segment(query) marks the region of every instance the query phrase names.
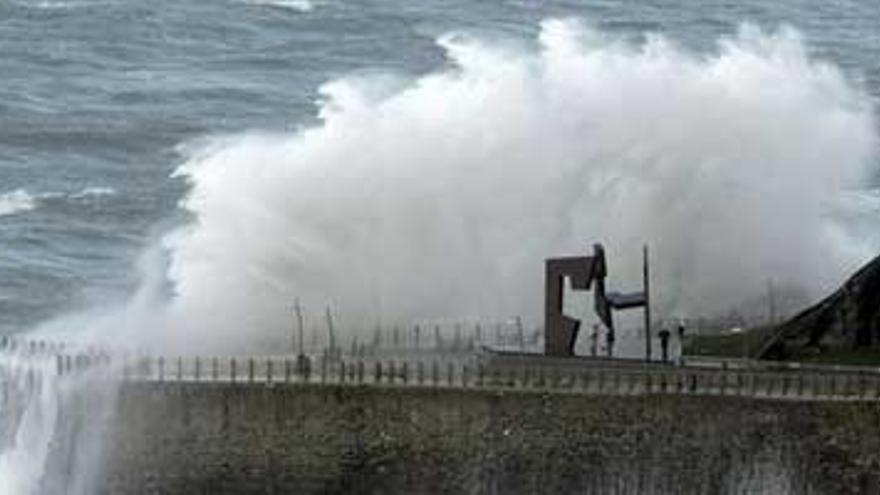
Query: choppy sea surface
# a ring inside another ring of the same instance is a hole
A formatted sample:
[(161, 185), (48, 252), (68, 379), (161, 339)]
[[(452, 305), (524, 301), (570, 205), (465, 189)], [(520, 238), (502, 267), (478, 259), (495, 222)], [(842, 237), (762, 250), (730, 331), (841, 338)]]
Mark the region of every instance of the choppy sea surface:
[(638, 45), (656, 34), (681, 45), (687, 52), (708, 57), (719, 51), (719, 39), (732, 38), (746, 22), (771, 32), (788, 25), (799, 31), (810, 57), (840, 68), (848, 82), (875, 101), (880, 95), (880, 3), (873, 0), (761, 0), (529, 1), (167, 0), (0, 0), (0, 333), (19, 332), (53, 316), (90, 307), (115, 304), (128, 298), (138, 284), (135, 261), (141, 252), (172, 225), (191, 221), (177, 206), (190, 187), (171, 173), (185, 160), (180, 145), (207, 137), (252, 132), (292, 132), (316, 123), (324, 83), (343, 77), (389, 73), (415, 78), (448, 65), (447, 51), (436, 40), (448, 32), (464, 33), (514, 48), (539, 36), (542, 20), (578, 17), (608, 36)]

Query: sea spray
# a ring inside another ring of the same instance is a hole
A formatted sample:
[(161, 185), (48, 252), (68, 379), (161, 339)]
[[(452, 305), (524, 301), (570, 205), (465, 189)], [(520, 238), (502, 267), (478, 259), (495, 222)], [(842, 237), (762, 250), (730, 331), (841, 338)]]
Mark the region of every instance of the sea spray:
[(345, 78), (323, 85), (319, 124), (291, 134), (250, 133), (204, 140), (182, 148), (188, 158), (176, 173), (191, 185), (180, 206), (193, 220), (162, 240), (170, 258), (166, 273), (174, 294), (162, 312), (161, 339), (148, 332), (148, 341), (199, 349), (253, 351), (289, 348), (293, 300), (300, 299), (314, 322), (329, 304), (342, 318), (341, 328), (369, 331), (376, 322), (406, 322), (414, 319), (523, 316), (529, 326), (540, 320), (544, 257), (586, 253), (596, 240), (607, 245), (612, 289), (637, 289), (641, 244), (651, 244), (657, 316), (719, 315), (765, 291), (768, 278), (778, 285), (800, 287), (813, 297), (830, 288), (880, 246), (876, 216), (849, 215), (840, 205), (845, 195), (861, 189), (876, 160), (875, 125), (869, 98), (829, 63), (811, 60), (797, 32), (787, 28), (768, 34), (746, 25), (736, 37), (721, 40), (715, 55), (696, 55), (678, 48), (671, 39), (649, 35), (641, 46), (615, 40), (576, 21), (545, 21), (534, 51), (516, 51), (462, 35), (442, 37), (448, 67), (413, 80), (402, 88), (377, 93), (373, 79)]
[[(612, 288), (633, 289), (638, 285), (640, 244), (651, 243), (659, 316), (720, 313), (763, 290), (768, 278), (818, 294), (878, 248), (877, 195), (861, 190), (876, 157), (875, 130), (870, 100), (830, 65), (809, 59), (798, 34), (788, 28), (769, 34), (745, 27), (739, 36), (721, 41), (716, 55), (704, 56), (682, 51), (669, 39), (651, 35), (643, 45), (627, 45), (573, 21), (544, 22), (537, 49), (518, 52), (460, 34), (441, 38), (449, 66), (387, 91), (375, 91), (376, 81), (348, 77), (324, 85), (319, 124), (292, 135), (259, 133), (205, 139), (181, 148), (188, 158), (178, 172), (191, 186), (181, 205), (192, 221), (166, 235), (144, 255), (144, 283), (129, 305), (60, 318), (41, 326), (37, 333), (87, 342), (120, 342), (156, 350), (187, 352), (284, 352), (290, 349), (294, 300), (301, 300), (312, 328), (329, 305), (342, 332), (360, 331), (365, 341), (376, 322), (497, 321), (520, 315), (530, 329), (540, 318), (543, 260), (546, 256), (587, 253), (592, 242), (603, 241), (608, 249)], [(0, 356), (0, 372), (15, 402), (4, 401), (0, 415), (0, 490), (16, 495), (63, 483), (74, 493), (88, 493), (100, 469), (102, 426), (113, 409), (114, 387), (95, 387), (95, 378), (57, 377), (52, 359), (23, 362), (20, 355)], [(22, 193), (10, 193), (6, 214), (23, 213), (38, 206)], [(55, 476), (59, 464), (68, 478)]]
[[(61, 354), (29, 345), (17, 346), (11, 344), (0, 351), (0, 387), (3, 391), (0, 403), (0, 493), (7, 495), (27, 495), (43, 493), (63, 493), (75, 495), (87, 495), (95, 493), (104, 460), (104, 443), (114, 410), (117, 382), (109, 379), (114, 373), (104, 374), (108, 370), (84, 369), (81, 362), (74, 365), (78, 368), (62, 373)], [(69, 345), (68, 352), (78, 352)]]

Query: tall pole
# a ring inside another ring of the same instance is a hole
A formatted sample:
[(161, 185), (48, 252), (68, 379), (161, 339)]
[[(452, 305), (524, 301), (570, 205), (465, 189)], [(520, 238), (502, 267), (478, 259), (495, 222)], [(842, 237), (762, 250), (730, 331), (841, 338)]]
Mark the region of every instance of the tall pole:
[(525, 352), (525, 336), (521, 318), (521, 317), (516, 315), (515, 320), (517, 328), (519, 345), (520, 349), (520, 352)]
[(645, 301), (644, 311), (645, 321), (645, 339), (646, 361), (650, 363), (652, 356), (651, 324), (650, 301), (650, 288), (649, 265), (649, 257), (648, 246), (646, 243), (643, 247), (643, 281)]
[(335, 339), (333, 323), (331, 311), (330, 306), (326, 306), (326, 316), (328, 328), (329, 342), (329, 346), (330, 354), (333, 355), (335, 348)]
[(304, 354), (304, 326), (303, 319), (302, 310), (299, 298), (297, 298), (294, 307), (296, 315), (298, 327), (298, 352), (300, 355)]

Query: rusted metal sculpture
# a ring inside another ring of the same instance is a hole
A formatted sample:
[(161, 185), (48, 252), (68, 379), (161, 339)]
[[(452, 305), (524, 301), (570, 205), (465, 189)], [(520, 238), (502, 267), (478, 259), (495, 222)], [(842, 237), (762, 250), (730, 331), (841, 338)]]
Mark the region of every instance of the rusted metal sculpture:
[(564, 286), (564, 278), (569, 277), (573, 290), (594, 290), (594, 310), (607, 329), (608, 352), (611, 356), (614, 339), (614, 328), (613, 311), (642, 307), (646, 309), (646, 356), (650, 360), (650, 329), (649, 304), (647, 286), (647, 248), (645, 252), (645, 291), (632, 293), (605, 292), (605, 281), (608, 273), (602, 244), (594, 244), (592, 256), (552, 258), (546, 260), (545, 297), (545, 354), (549, 356), (572, 356), (581, 322), (563, 314)]

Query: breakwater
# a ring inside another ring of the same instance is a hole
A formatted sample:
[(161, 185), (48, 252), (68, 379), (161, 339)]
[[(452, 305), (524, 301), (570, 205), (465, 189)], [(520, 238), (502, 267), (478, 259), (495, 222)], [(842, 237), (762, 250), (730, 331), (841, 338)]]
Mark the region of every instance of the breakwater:
[(608, 494), (875, 493), (880, 485), (880, 412), (875, 404), (857, 401), (807, 402), (725, 396), (647, 395), (620, 396), (555, 393), (551, 391), (453, 388), (244, 383), (139, 383), (125, 384), (120, 393), (102, 486), (109, 493), (582, 493)]
[[(822, 494), (877, 493), (880, 481), (880, 372), (871, 368), (784, 366), (754, 362), (706, 362), (680, 366), (608, 360), (546, 360), (514, 355), (488, 358), (476, 355), (400, 357), (323, 355), (306, 366), (289, 357), (148, 357), (94, 350), (70, 356), (68, 348), (37, 343), (17, 347), (18, 394), (42, 386), (45, 396), (64, 391), (51, 441), (41, 493), (63, 493), (84, 462), (83, 441), (95, 451), (86, 464), (100, 467), (88, 482), (92, 493), (613, 493), (621, 494), (712, 493)], [(6, 411), (16, 395), (3, 394)]]

